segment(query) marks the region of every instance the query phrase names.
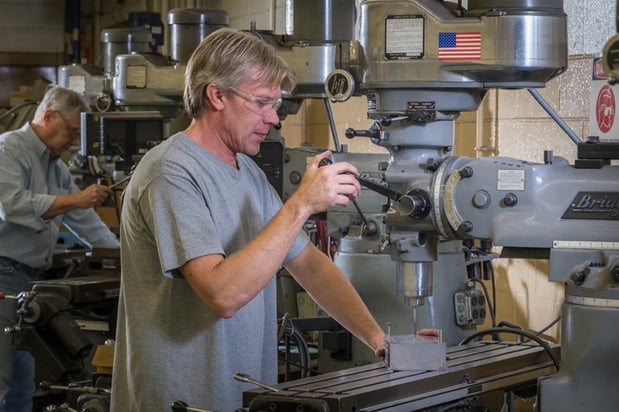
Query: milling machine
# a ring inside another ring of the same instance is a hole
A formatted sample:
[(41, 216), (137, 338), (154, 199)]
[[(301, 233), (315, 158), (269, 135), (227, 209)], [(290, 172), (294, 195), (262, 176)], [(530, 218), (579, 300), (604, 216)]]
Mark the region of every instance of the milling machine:
[[(296, 0), (292, 16), (307, 16), (306, 21), (315, 21), (312, 10), (337, 6), (337, 10), (321, 13), (328, 17), (310, 30), (300, 18), (285, 27), (295, 34), (284, 38), (280, 53), (301, 75), (295, 97), (326, 97), (335, 102), (347, 100), (351, 95), (366, 95), (368, 99), (368, 117), (376, 121), (369, 131), (346, 130), (346, 137), (366, 136), (390, 154), (334, 153), (334, 161), (347, 160), (357, 165), (363, 177), (399, 189), (411, 178), (411, 186), (426, 187), (434, 169), (445, 158), (453, 154), (454, 119), (463, 111), (475, 110), (490, 87), (539, 87), (567, 66), (564, 38), (554, 39), (565, 31), (561, 2), (558, 6), (561, 15), (557, 18), (557, 4), (522, 11), (529, 17), (502, 16), (504, 12), (490, 10), (488, 17), (478, 8), (491, 6), (484, 3), (474, 10), (459, 9), (455, 3), (428, 1), (418, 3), (387, 1), (364, 5), (365, 19), (358, 20), (359, 39), (344, 44), (350, 19), (333, 28), (329, 16), (340, 16), (347, 11), (356, 17), (355, 1), (317, 2)], [(385, 206), (390, 197), (364, 189), (358, 201), (362, 212), (360, 217), (353, 206), (332, 209), (327, 212), (328, 231), (340, 240), (333, 260), (347, 275), (381, 325), (389, 324), (394, 335), (408, 334), (421, 327), (441, 328), (443, 340), (449, 345), (455, 345), (474, 332), (488, 314), (484, 295), (470, 279), (470, 270), (496, 256), (487, 250), (472, 260), (465, 256), (471, 249), (464, 248), (461, 241), (442, 238), (431, 230), (430, 220), (416, 214), (417, 225), (413, 232), (407, 228), (392, 228), (386, 232)], [(350, 361), (328, 359), (320, 370), (336, 369), (374, 362), (374, 354), (358, 341), (353, 339)], [(313, 154), (303, 149), (287, 149), (288, 164), (284, 164), (284, 175), (289, 177), (284, 195), (292, 191), (307, 157)], [(458, 30), (480, 38), (469, 45), (449, 46)], [(487, 47), (491, 49), (483, 59), (457, 55), (463, 47), (471, 47), (474, 56), (481, 55), (482, 36)], [(534, 43), (537, 35), (547, 37), (560, 46), (547, 51)], [(515, 56), (506, 41), (515, 38), (524, 45)], [(336, 150), (340, 147), (328, 104), (326, 105)], [(405, 254), (387, 246), (390, 242), (411, 246)], [(492, 39), (499, 23), (507, 27), (499, 27), (505, 34), (504, 42)], [(518, 25), (534, 26), (543, 23), (545, 27), (536, 27), (533, 33), (524, 32)], [(446, 38), (441, 57), (437, 57), (439, 36)], [(430, 200), (417, 190), (418, 201), (430, 206)], [(321, 94), (316, 92), (316, 84), (327, 84)], [(388, 128), (392, 137), (381, 139), (380, 135)], [(508, 15), (519, 9), (517, 4), (508, 7)], [(324, 35), (337, 32), (339, 40)], [(399, 204), (412, 198), (404, 195)], [(372, 230), (368, 231), (364, 221), (370, 223)]]
[[(410, 322), (395, 325), (395, 333), (409, 333), (418, 326), (440, 328), (448, 345), (456, 345), (485, 319), (461, 319), (454, 306), (454, 295), (468, 296), (475, 291), (466, 286), (467, 272), (461, 239), (443, 234), (444, 219), (435, 216), (442, 194), (432, 187), (434, 178), (444, 172), (439, 170), (442, 163), (453, 156), (455, 120), (462, 111), (476, 111), (489, 88), (527, 88), (542, 87), (551, 79), (564, 71), (567, 65), (566, 24), (561, 2), (538, 2), (470, 1), (467, 11), (454, 3), (431, 1), (410, 2), (376, 1), (361, 3), (358, 40), (350, 42), (347, 65), (331, 73), (326, 80), (327, 91), (333, 101), (344, 101), (357, 92), (365, 95), (368, 103), (368, 117), (375, 121), (369, 130), (346, 130), (347, 137), (366, 136), (376, 144), (389, 150), (391, 158), (383, 180), (393, 192), (391, 213), (386, 216), (388, 231), (383, 237), (383, 247), (391, 256), (391, 264), (381, 255), (360, 258), (359, 250), (345, 242), (335, 261), (348, 272), (357, 274), (372, 261), (374, 267), (390, 267), (395, 276), (397, 294), (403, 297), (404, 304), (392, 303), (393, 311), (411, 312)], [(462, 312), (470, 313), (475, 309), (469, 306)], [(469, 236), (469, 239), (492, 239)]]
[[(567, 68), (566, 18), (561, 0), (543, 1), (469, 0), (467, 8), (435, 0), (364, 0), (359, 5), (359, 35), (341, 55), (341, 64), (325, 81), (330, 98), (340, 102), (360, 93), (368, 98), (368, 116), (375, 121), (368, 130), (348, 130), (347, 135), (369, 137), (372, 142), (389, 150), (390, 156), (383, 183), (390, 205), (384, 219), (383, 246), (394, 262), (398, 291), (412, 307), (422, 303), (429, 309), (417, 320), (419, 326), (443, 328), (454, 320), (435, 316), (434, 308), (452, 304), (453, 292), (431, 284), (457, 270), (463, 241), (476, 240), (490, 241), (512, 257), (543, 257), (549, 259), (549, 280), (566, 284), (562, 314), (561, 369), (557, 374), (544, 357), (530, 359), (489, 346), (487, 351), (475, 345), (451, 348), (446, 372), (390, 371), (380, 364), (340, 371), (279, 385), (279, 392), (249, 391), (243, 397), (250, 411), (303, 409), (327, 411), (365, 411), (458, 410), (491, 404), (492, 393), (507, 391), (526, 383), (538, 387), (538, 408), (542, 411), (614, 411), (619, 395), (613, 388), (619, 383), (617, 350), (618, 334), (607, 327), (619, 317), (617, 287), (619, 280), (619, 194), (616, 187), (619, 170), (610, 161), (619, 158), (617, 143), (593, 141), (578, 143), (578, 158), (573, 165), (546, 152), (543, 165), (507, 157), (469, 158), (453, 155), (454, 121), (461, 112), (476, 110), (489, 88), (539, 88)], [(356, 275), (369, 266), (364, 261), (358, 266), (345, 260), (356, 260), (362, 252), (352, 242), (341, 253), (338, 264)], [(467, 351), (468, 366), (455, 352)], [(442, 248), (456, 251), (452, 261)]]
[[(157, 111), (168, 121), (180, 117), (183, 113), (183, 105), (182, 98), (185, 67), (191, 53), (203, 38), (211, 32), (230, 23), (226, 11), (211, 9), (184, 8), (170, 10), (167, 14), (167, 21), (170, 32), (170, 56), (157, 52), (157, 45), (162, 45), (153, 27), (142, 25), (139, 21), (130, 27), (115, 27), (103, 29), (100, 35), (102, 53), (100, 64), (76, 64), (60, 66), (58, 70), (58, 82), (60, 86), (70, 88), (82, 94), (94, 111), (101, 112), (116, 111)], [(157, 27), (160, 34), (164, 27)]]
[[(167, 56), (158, 52), (157, 47), (162, 44), (163, 23), (155, 22), (159, 17), (159, 13), (135, 12), (130, 13), (131, 27), (115, 27), (103, 29), (100, 35), (102, 53), (99, 65), (85, 64), (61, 65), (58, 70), (59, 85), (74, 90), (82, 95), (92, 108), (91, 113), (81, 113), (81, 143), (79, 152), (74, 155), (71, 162), (73, 174), (82, 174), (86, 178), (110, 178), (118, 184), (126, 181), (137, 161), (148, 149), (177, 131), (185, 128), (190, 121), (184, 114), (182, 99), (185, 67), (191, 53), (203, 38), (214, 30), (228, 25), (229, 21), (226, 11), (210, 9), (185, 8), (170, 10), (167, 14), (171, 55)], [(143, 24), (145, 18), (149, 24)]]
[[(355, 0), (316, 1), (310, 0), (297, 0), (285, 4), (285, 33), (278, 35), (268, 31), (256, 32), (277, 48), (279, 53), (295, 71), (297, 78), (297, 87), (291, 95), (284, 96), (284, 103), (278, 112), (282, 121), (290, 114), (296, 114), (302, 102), (311, 99), (323, 101), (335, 147), (334, 161), (346, 160), (354, 163), (367, 179), (382, 181), (390, 155), (386, 153), (348, 153), (340, 143), (325, 82), (331, 73), (344, 65), (356, 64), (352, 39), (355, 28), (357, 9)], [(350, 278), (379, 322), (384, 325), (389, 322), (394, 333), (411, 333), (412, 313), (397, 297), (394, 289), (395, 277), (394, 263), (387, 252), (380, 246), (384, 230), (383, 220), (388, 197), (364, 189), (356, 205), (328, 210), (326, 214), (326, 226), (329, 233), (323, 239), (322, 249), (329, 253), (329, 243), (332, 236), (339, 239), (338, 251), (334, 256), (334, 260)], [(455, 344), (475, 331), (475, 325), (484, 322), (483, 315), (474, 320), (469, 317), (459, 323), (454, 322), (453, 300), (454, 292), (473, 293), (467, 285), (467, 264), (461, 249), (455, 244), (443, 243), (440, 250), (441, 255), (448, 257), (439, 261), (450, 275), (439, 278), (438, 287), (446, 293), (429, 298), (438, 302), (428, 311), (435, 325), (440, 323), (445, 343)], [(321, 149), (304, 147), (298, 148), (285, 148), (284, 163), (273, 168), (273, 156), (267, 157), (268, 150), (274, 151), (278, 143), (284, 140), (278, 127), (273, 127), (257, 159), (261, 165), (268, 163), (267, 175), (285, 200), (294, 191), (301, 180), (308, 158), (314, 156)], [(353, 339), (348, 347), (338, 347), (319, 353), (319, 367), (321, 371), (343, 368), (375, 361), (374, 354), (363, 344)], [(294, 286), (283, 285), (283, 295), (294, 297), (283, 306), (296, 313)], [(424, 324), (425, 307), (420, 312), (420, 325)], [(345, 356), (334, 355), (335, 352), (345, 352)], [(413, 299), (417, 303), (425, 298)]]

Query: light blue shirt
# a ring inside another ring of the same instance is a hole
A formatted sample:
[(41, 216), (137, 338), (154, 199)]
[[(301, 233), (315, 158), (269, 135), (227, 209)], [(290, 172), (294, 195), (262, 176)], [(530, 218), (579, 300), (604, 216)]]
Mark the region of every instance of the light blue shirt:
[(80, 192), (66, 164), (56, 158), (51, 157), (48, 149), (35, 133), (29, 123), (20, 129), (0, 134), (0, 256), (10, 258), (34, 268), (45, 269), (51, 266), (52, 259), (60, 228), (64, 225), (95, 247), (119, 247), (118, 240), (92, 208), (73, 210), (50, 219), (45, 219), (41, 217), (52, 205), (58, 195)]

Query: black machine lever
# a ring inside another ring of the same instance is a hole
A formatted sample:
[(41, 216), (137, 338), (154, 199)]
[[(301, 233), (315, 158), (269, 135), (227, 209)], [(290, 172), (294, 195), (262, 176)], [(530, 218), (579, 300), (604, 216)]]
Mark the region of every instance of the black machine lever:
[[(371, 225), (370, 223), (366, 218), (364, 214), (356, 201), (353, 198), (352, 202), (364, 225), (364, 234), (369, 235), (374, 235), (377, 230), (376, 225), (373, 221)], [(333, 163), (331, 159), (326, 158), (319, 161), (319, 167), (329, 165)], [(355, 176), (359, 181), (359, 177), (350, 172), (344, 172), (348, 174)]]
[[(392, 200), (397, 201), (403, 196), (402, 194), (370, 180), (361, 176), (354, 174), (350, 172), (343, 172), (346, 174), (352, 175), (357, 179), (361, 186), (365, 187), (375, 192), (383, 195), (387, 197)], [(323, 166), (333, 164), (332, 160), (324, 158), (320, 161), (319, 166)]]
[(171, 408), (173, 412), (218, 412), (216, 411), (212, 411), (190, 407), (187, 403), (183, 401), (177, 400), (172, 403)]
[(258, 381), (254, 379), (249, 375), (244, 373), (237, 373), (232, 377), (236, 380), (242, 382), (250, 383), (258, 386), (264, 389), (274, 392), (278, 392), (280, 390), (262, 382)]
[(368, 137), (372, 139), (375, 139), (379, 137), (379, 130), (374, 128), (369, 129), (365, 130), (357, 130), (352, 128), (348, 128), (345, 132), (345, 136), (350, 139), (354, 138), (355, 137)]
[[(385, 196), (391, 200), (397, 202), (399, 211), (416, 219), (420, 219), (425, 217), (430, 213), (431, 207), (431, 203), (429, 195), (424, 191), (420, 189), (415, 189), (405, 194), (399, 192), (377, 183), (361, 176), (348, 172), (343, 172), (352, 175), (357, 179), (361, 186), (365, 187), (375, 192)], [(320, 161), (319, 166), (323, 166), (332, 164), (332, 160), (325, 158)], [(367, 223), (358, 205), (353, 200), (353, 203), (357, 209), (365, 223)]]

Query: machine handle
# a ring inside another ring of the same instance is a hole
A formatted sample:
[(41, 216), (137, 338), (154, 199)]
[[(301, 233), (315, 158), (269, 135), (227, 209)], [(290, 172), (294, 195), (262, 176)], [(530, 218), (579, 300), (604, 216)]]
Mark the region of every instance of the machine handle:
[[(352, 202), (364, 225), (363, 230), (364, 234), (371, 236), (377, 234), (377, 227), (375, 222), (369, 222), (365, 216), (363, 212), (357, 202), (353, 198)], [(319, 161), (319, 168), (334, 163), (330, 159), (326, 158)], [(353, 174), (349, 172), (344, 173), (352, 175), (361, 183), (360, 177)]]
[[(397, 202), (403, 195), (393, 190), (360, 176), (354, 174), (350, 172), (343, 172), (354, 176), (359, 182), (362, 186), (367, 188), (373, 191), (383, 195)], [(320, 161), (319, 166), (324, 166), (332, 164), (332, 160), (325, 158)]]
[(190, 408), (186, 402), (180, 401), (179, 400), (172, 403), (171, 408), (173, 412), (218, 412), (216, 411), (212, 411), (201, 409), (191, 407)]
[(349, 139), (351, 139), (355, 137), (369, 137), (367, 138), (375, 139), (379, 137), (379, 130), (376, 129), (358, 130), (351, 128), (347, 128), (345, 132), (345, 136)]
[(31, 299), (35, 296), (36, 292), (30, 291), (24, 291), (17, 294), (18, 295), (7, 294), (4, 292), (0, 291), (0, 300), (7, 299), (19, 300), (20, 299), (30, 300)]
[(16, 300), (20, 298), (20, 296), (19, 295), (15, 295), (5, 294), (4, 292), (0, 291), (0, 300), (7, 299), (11, 299)]
[[(407, 193), (403, 194), (380, 184), (358, 175), (348, 172), (343, 172), (352, 175), (357, 179), (361, 186), (365, 187), (390, 199), (397, 203), (397, 208), (402, 213), (410, 216), (416, 219), (420, 219), (426, 217), (430, 212), (432, 207), (430, 197), (424, 190), (418, 189), (414, 189)], [(332, 163), (331, 159), (325, 158), (320, 161), (319, 166), (324, 166)], [(355, 204), (358, 210), (358, 206)]]
[(271, 391), (275, 392), (279, 392), (279, 389), (273, 387), (264, 383), (258, 381), (252, 378), (250, 375), (242, 373), (237, 373), (234, 375), (234, 379), (238, 381), (249, 383), (251, 383), (268, 390)]

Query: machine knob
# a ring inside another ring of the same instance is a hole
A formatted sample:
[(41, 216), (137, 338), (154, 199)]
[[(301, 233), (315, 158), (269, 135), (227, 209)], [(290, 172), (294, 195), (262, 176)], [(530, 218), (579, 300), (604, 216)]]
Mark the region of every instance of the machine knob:
[(302, 178), (301, 173), (298, 172), (298, 171), (294, 171), (290, 173), (289, 178), (290, 183), (294, 185), (298, 185), (301, 182)]
[(472, 177), (474, 173), (472, 168), (469, 166), (467, 166), (460, 170), (459, 171), (460, 177), (463, 178), (467, 178)]
[(96, 110), (99, 112), (105, 112), (109, 111), (112, 105), (112, 101), (113, 101), (112, 97), (105, 93), (99, 93), (96, 97), (95, 104)]
[(461, 223), (458, 229), (460, 231), (466, 233), (471, 232), (473, 229), (473, 224), (469, 221), (465, 221)]
[(553, 163), (553, 151), (551, 150), (545, 150), (544, 153), (543, 158), (544, 156), (544, 164), (545, 164), (549, 165)]
[(504, 198), (503, 201), (506, 207), (515, 207), (518, 202), (518, 197), (513, 193), (507, 193)]
[(586, 278), (586, 273), (583, 271), (578, 271), (571, 274), (570, 279), (576, 286), (581, 286), (584, 282)]
[(490, 196), (488, 192), (484, 190), (480, 190), (475, 193), (475, 194), (473, 198), (473, 205), (476, 207), (480, 209), (484, 209), (488, 207), (490, 203)]
[(407, 215), (415, 219), (421, 219), (427, 216), (431, 210), (431, 204), (430, 199), (427, 193), (420, 189), (414, 189), (402, 196), (397, 201), (397, 208), (400, 213)]

